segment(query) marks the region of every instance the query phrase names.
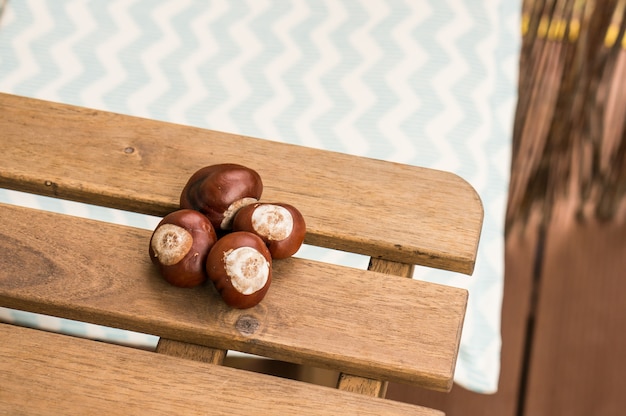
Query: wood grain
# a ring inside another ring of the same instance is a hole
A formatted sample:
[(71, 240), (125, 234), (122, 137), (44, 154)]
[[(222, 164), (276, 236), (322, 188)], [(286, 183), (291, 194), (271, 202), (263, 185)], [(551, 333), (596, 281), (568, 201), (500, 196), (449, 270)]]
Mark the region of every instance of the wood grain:
[(2, 414), (22, 414), (26, 408), (29, 414), (58, 415), (110, 414), (115, 415), (140, 414), (228, 415), (239, 414), (322, 415), (334, 413), (339, 409), (345, 414), (442, 416), (440, 412), (397, 402), (372, 398), (325, 387), (245, 371), (159, 355), (157, 363), (154, 353), (3, 324), (0, 325), (0, 373)]
[(148, 231), (2, 204), (0, 208), (0, 253), (0, 304), (8, 307), (58, 316), (156, 335), (167, 339), (222, 349), (241, 351), (286, 361), (333, 369), (365, 377), (393, 380), (445, 391), (451, 387), (467, 298), (465, 290), (367, 271), (293, 258), (275, 262), (273, 286), (262, 303), (249, 310), (234, 310), (225, 305), (211, 286), (189, 289), (174, 288), (161, 279), (146, 254), (151, 231)]
[(387, 390), (388, 382), (364, 377), (356, 376), (344, 373), (340, 373), (338, 381), (337, 388), (341, 390), (348, 391), (374, 397), (385, 397)]
[(0, 93), (0, 186), (25, 191), (161, 216), (177, 208), (181, 190), (191, 174), (202, 166), (225, 162), (241, 163), (258, 171), (265, 182), (262, 200), (288, 202), (301, 210), (307, 222), (306, 243), (364, 254), (372, 257), (417, 264), (472, 274), (482, 225), (483, 211), (480, 198), (469, 184), (459, 177), (450, 173), (206, 130), (171, 124), (8, 95)]
[[(343, 373), (339, 375), (337, 386), (340, 389), (368, 395), (375, 397), (385, 397), (388, 385), (388, 381), (356, 376)], [(368, 269), (376, 272), (388, 274), (396, 276), (409, 277), (413, 275), (414, 265), (392, 262), (379, 259), (370, 259)]]
[(225, 350), (216, 349), (204, 346), (162, 338), (160, 338), (156, 347), (156, 352), (179, 358), (184, 358), (207, 363), (216, 364), (222, 364), (225, 358), (226, 354)]

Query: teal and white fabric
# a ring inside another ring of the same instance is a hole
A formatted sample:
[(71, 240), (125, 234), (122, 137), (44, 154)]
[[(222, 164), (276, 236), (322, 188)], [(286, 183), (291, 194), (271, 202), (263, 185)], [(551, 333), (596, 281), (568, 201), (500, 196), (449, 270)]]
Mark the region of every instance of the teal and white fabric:
[[(0, 20), (0, 91), (4, 92), (196, 126), (455, 172), (475, 186), (485, 205), (485, 221), (476, 269), (472, 277), (419, 268), (414, 277), (469, 288), (470, 300), (456, 373), (456, 382), (476, 392), (491, 393), (497, 389), (500, 360), (500, 318), (503, 282), (504, 221), (520, 40), (519, 32), (520, 2), (503, 0), (170, 0), (8, 0)], [(2, 190), (1, 201), (149, 228), (154, 227), (157, 219)], [(0, 319), (128, 343), (155, 342), (152, 337), (0, 309)], [(366, 258), (306, 247), (299, 254), (365, 268)]]

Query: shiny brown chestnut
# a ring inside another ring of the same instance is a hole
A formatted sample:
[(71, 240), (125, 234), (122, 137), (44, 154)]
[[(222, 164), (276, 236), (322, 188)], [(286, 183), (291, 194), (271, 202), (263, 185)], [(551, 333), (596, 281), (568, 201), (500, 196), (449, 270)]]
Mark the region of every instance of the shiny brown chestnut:
[(260, 176), (255, 170), (238, 164), (224, 163), (204, 167), (195, 172), (189, 179), (182, 191), (180, 198), (180, 208), (187, 209), (193, 209), (201, 212), (208, 217), (217, 232), (230, 230), (232, 219), (238, 210), (245, 205), (256, 202), (260, 199), (264, 187)]
[(254, 203), (240, 209), (233, 220), (233, 230), (253, 232), (261, 237), (268, 247), (273, 259), (281, 259), (289, 257), (296, 253), (304, 242), (306, 231), (305, 221), (300, 211), (290, 204), (282, 203)]
[(265, 296), (269, 288), (272, 277), (272, 260), (268, 249), (260, 237), (252, 233), (240, 231), (230, 233), (220, 238), (210, 251), (207, 258), (206, 267), (209, 278), (214, 284), (220, 295), (226, 304), (234, 308), (245, 309), (257, 305)]
[(207, 217), (197, 211), (189, 209), (181, 209), (173, 212), (165, 216), (159, 223), (153, 232), (149, 246), (149, 254), (153, 263), (158, 266), (160, 272), (164, 279), (174, 286), (183, 287), (193, 287), (202, 284), (207, 278), (205, 265), (209, 251), (217, 240), (216, 232)]

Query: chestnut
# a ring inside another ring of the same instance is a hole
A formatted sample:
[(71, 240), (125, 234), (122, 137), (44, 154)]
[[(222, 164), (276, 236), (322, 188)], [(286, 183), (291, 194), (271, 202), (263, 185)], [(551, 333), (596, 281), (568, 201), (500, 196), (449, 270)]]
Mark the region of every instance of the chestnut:
[(209, 251), (217, 240), (216, 233), (211, 223), (204, 215), (197, 211), (189, 209), (181, 209), (173, 212), (165, 216), (156, 227), (151, 237), (149, 247), (149, 254), (153, 263), (157, 265), (163, 278), (171, 284), (180, 287), (192, 287), (200, 285), (207, 280), (205, 264)]
[(211, 249), (207, 258), (206, 267), (209, 279), (214, 283), (215, 287), (226, 304), (235, 308), (243, 309), (255, 306), (264, 298), (269, 288), (272, 277), (272, 260), (268, 249), (260, 237), (252, 233), (240, 231), (227, 234), (218, 240)]
[(261, 177), (255, 170), (241, 165), (230, 163), (223, 163), (204, 167), (195, 172), (189, 179), (182, 191), (180, 198), (180, 208), (197, 210), (207, 216), (217, 232), (230, 230), (232, 219), (240, 207), (259, 201), (263, 188)]
[(233, 221), (233, 230), (253, 232), (261, 237), (268, 247), (273, 259), (281, 259), (289, 257), (296, 253), (304, 242), (306, 231), (305, 221), (300, 211), (290, 204), (280, 203), (255, 203), (240, 209)]

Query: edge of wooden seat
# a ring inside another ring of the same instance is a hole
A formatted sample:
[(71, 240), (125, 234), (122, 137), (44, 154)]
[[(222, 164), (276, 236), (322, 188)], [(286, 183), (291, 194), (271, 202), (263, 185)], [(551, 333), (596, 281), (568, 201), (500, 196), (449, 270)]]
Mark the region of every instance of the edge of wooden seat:
[(265, 185), (262, 200), (290, 203), (301, 210), (307, 222), (307, 243), (406, 263), (417, 264), (469, 274), (473, 271), (482, 224), (483, 210), (481, 199), (469, 183), (452, 173), (258, 139), (5, 94), (0, 94), (0, 186), (8, 188), (160, 216), (177, 209), (181, 189), (192, 173), (203, 166), (225, 162), (240, 163), (259, 171)]
[[(416, 264), (469, 274), (473, 272), (484, 212), (479, 196), (468, 182), (451, 173), (117, 114), (0, 93), (0, 173), (0, 187), (153, 215), (162, 216), (178, 208), (179, 193), (188, 177), (201, 166), (225, 162), (245, 164), (261, 173), (265, 186), (262, 201), (291, 203), (301, 210), (307, 221), (306, 243), (363, 254), (382, 262), (369, 272), (292, 258), (275, 267), (275, 281), (283, 281), (259, 306), (243, 311), (219, 307), (219, 295), (205, 287), (186, 292), (185, 298), (162, 281), (137, 248), (149, 239), (149, 232), (94, 222), (0, 206), (0, 217), (8, 216), (10, 226), (0, 243), (9, 254), (0, 260), (0, 300), (5, 306), (159, 335), (164, 355), (185, 358), (190, 350), (202, 362), (220, 362), (227, 348), (298, 363), (331, 368), (343, 372), (339, 388), (384, 396), (385, 379), (440, 390), (451, 389), (468, 291), (386, 275), (385, 262)], [(17, 281), (8, 276), (23, 265), (11, 263), (10, 258), (20, 258), (28, 264)], [(104, 241), (90, 246), (90, 236), (102, 232)]]
[(266, 298), (254, 308), (241, 310), (228, 308), (211, 285), (190, 289), (175, 288), (162, 279), (146, 254), (151, 231), (8, 205), (0, 205), (0, 248), (4, 254), (0, 259), (0, 304), (8, 307), (152, 334), (172, 340), (246, 352), (292, 362), (332, 368), (358, 375), (393, 380), (439, 390), (451, 388), (467, 299), (465, 290), (374, 272), (294, 258), (273, 262), (274, 280)]
[(0, 323), (0, 380), (3, 386), (0, 390), (0, 400), (4, 412), (22, 412), (27, 405), (31, 412), (41, 414), (126, 414), (139, 412), (155, 414), (170, 413), (190, 415), (211, 413), (222, 415), (241, 414), (324, 415), (340, 409), (347, 414), (392, 415), (413, 414), (423, 416), (443, 415), (439, 411), (393, 401), (380, 399), (297, 381), (172, 357), (145, 351)]

